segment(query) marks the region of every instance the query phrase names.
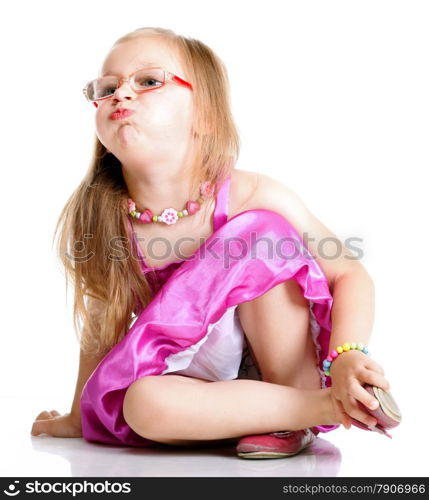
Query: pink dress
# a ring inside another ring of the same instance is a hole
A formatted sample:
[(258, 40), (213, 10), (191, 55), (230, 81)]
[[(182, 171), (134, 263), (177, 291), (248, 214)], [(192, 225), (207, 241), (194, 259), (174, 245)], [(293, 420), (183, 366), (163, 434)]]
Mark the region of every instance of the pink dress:
[[(217, 323), (210, 326), (206, 336), (199, 342), (188, 349), (178, 353), (166, 359), (167, 367), (161, 374), (170, 373), (180, 374), (212, 381), (229, 380), (239, 378), (250, 378), (262, 381), (262, 377), (248, 349), (245, 335), (240, 322), (236, 308), (238, 304), (228, 309)], [(158, 289), (164, 284), (175, 269), (180, 266), (185, 259), (179, 262), (173, 262), (163, 266), (150, 268), (146, 263), (135, 233), (129, 221), (129, 228), (134, 240), (134, 247), (141, 263), (142, 273), (147, 274), (152, 269), (156, 269), (156, 280), (149, 279), (154, 290)], [(213, 216), (213, 233), (227, 221), (230, 180), (228, 176), (218, 193)]]
[[(173, 373), (215, 381), (242, 378), (263, 380), (250, 353), (237, 311), (238, 304), (256, 298), (287, 279), (296, 280), (309, 304), (311, 332), (316, 351), (322, 388), (331, 386), (330, 378), (324, 374), (322, 363), (328, 352), (331, 323), (330, 314), (333, 300), (324, 274), (292, 226), (280, 214), (267, 210), (247, 210), (228, 220), (228, 201), (230, 182), (229, 176), (222, 185), (217, 197), (213, 219), (213, 233), (191, 257), (159, 267), (149, 268), (146, 264), (131, 223), (129, 227), (135, 253), (140, 258), (142, 273), (156, 272), (146, 275), (154, 292), (154, 298), (143, 311), (137, 310), (135, 319), (126, 335), (102, 360), (84, 386), (81, 397), (82, 432), (85, 439), (89, 441), (135, 446), (154, 446), (157, 442), (139, 436), (125, 422), (122, 412), (123, 397), (130, 384), (142, 376)], [(276, 249), (268, 256), (267, 248), (259, 239), (276, 241)], [(293, 252), (291, 257), (278, 245), (282, 240)], [(321, 432), (328, 432), (340, 426), (317, 426)], [(228, 254), (223, 246), (228, 241)]]

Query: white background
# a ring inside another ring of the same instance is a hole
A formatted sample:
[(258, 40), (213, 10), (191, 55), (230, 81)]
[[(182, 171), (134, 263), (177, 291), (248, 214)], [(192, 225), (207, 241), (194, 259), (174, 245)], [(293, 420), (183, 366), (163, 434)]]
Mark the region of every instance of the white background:
[[(2, 342), (0, 372), (1, 413), (11, 416), (18, 398), (44, 398), (43, 403), (35, 402), (33, 411), (23, 415), (28, 439), (33, 419), (42, 410), (70, 411), (77, 374), (78, 348), (72, 325), (72, 292), (66, 301), (65, 279), (52, 244), (55, 223), (65, 203), (88, 169), (94, 134), (94, 107), (85, 101), (82, 90), (85, 83), (96, 76), (101, 63), (114, 41), (125, 33), (144, 26), (160, 26), (199, 40), (213, 48), (227, 66), (231, 85), (233, 112), (243, 144), (237, 168), (269, 174), (296, 191), (314, 214), (342, 240), (351, 237), (363, 238), (364, 264), (376, 283), (376, 318), (370, 346), (374, 359), (382, 365), (404, 415), (404, 423), (395, 431), (393, 441), (372, 434), (367, 444), (374, 447), (381, 472), (387, 475), (398, 459), (399, 451), (391, 452), (395, 442), (414, 452), (413, 459), (402, 462), (402, 475), (427, 475), (422, 464), (427, 410), (428, 321), (427, 188), (429, 112), (428, 30), (429, 2), (412, 0), (264, 1), (113, 1), (65, 2), (44, 1), (8, 3), (1, 12), (1, 107), (2, 167), (1, 224)], [(376, 469), (370, 472), (364, 460), (343, 461), (340, 475), (379, 475)], [(341, 448), (353, 457), (353, 448), (369, 434), (356, 429), (342, 432)]]

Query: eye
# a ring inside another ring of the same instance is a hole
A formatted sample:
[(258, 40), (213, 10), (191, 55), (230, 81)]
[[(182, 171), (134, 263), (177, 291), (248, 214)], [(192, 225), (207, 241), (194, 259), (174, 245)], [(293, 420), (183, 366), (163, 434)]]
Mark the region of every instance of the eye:
[(113, 94), (116, 90), (117, 87), (115, 86), (107, 86), (102, 88), (101, 93), (102, 94), (101, 97), (102, 97)]
[(116, 91), (117, 85), (117, 79), (109, 77), (104, 77), (93, 81), (90, 87), (91, 93), (93, 98), (98, 99), (112, 95)]
[(139, 78), (136, 82), (137, 86), (138, 86), (142, 88), (149, 87), (157, 87), (162, 85), (162, 82), (153, 78), (149, 78), (143, 77), (145, 78)]
[(162, 86), (163, 82), (164, 74), (162, 70), (156, 69), (148, 69), (140, 71), (136, 74), (134, 78), (135, 84), (138, 89), (154, 88)]

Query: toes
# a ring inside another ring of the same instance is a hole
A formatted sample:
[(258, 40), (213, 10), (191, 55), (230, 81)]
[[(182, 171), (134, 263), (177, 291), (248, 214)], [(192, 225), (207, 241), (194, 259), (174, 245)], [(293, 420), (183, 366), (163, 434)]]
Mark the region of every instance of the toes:
[(40, 420), (50, 418), (50, 412), (46, 411), (44, 411), (40, 413), (36, 418), (36, 420)]

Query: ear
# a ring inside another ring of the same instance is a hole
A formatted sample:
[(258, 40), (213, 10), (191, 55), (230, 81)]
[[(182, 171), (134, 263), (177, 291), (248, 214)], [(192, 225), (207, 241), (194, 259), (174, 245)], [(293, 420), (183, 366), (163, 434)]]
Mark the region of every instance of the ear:
[(97, 108), (98, 107), (98, 103), (94, 101), (93, 100), (93, 105)]

